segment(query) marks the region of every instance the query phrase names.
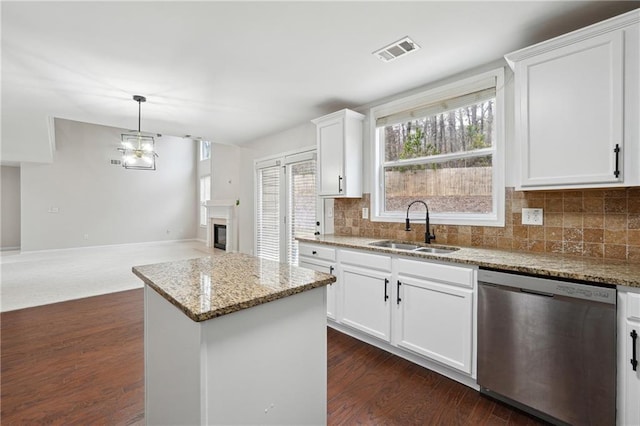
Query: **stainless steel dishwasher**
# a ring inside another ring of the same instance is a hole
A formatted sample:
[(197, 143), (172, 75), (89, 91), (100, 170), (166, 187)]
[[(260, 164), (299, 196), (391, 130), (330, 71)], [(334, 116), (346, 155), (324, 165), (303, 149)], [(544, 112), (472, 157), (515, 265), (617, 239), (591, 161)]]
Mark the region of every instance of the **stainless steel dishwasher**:
[(616, 288), (603, 287), (481, 269), (478, 274), (479, 288), (478, 313), (478, 383), (483, 393), (510, 404), (555, 424), (590, 425), (616, 425)]

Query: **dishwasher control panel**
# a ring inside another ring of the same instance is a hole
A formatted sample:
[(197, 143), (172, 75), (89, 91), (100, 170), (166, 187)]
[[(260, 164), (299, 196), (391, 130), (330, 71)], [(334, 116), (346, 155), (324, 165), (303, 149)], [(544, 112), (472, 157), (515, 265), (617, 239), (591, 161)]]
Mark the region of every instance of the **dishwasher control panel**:
[(570, 282), (551, 279), (482, 269), (478, 271), (478, 282), (483, 283), (504, 286), (528, 292), (551, 296), (555, 295), (575, 298), (603, 303), (616, 304), (616, 289), (574, 282)]

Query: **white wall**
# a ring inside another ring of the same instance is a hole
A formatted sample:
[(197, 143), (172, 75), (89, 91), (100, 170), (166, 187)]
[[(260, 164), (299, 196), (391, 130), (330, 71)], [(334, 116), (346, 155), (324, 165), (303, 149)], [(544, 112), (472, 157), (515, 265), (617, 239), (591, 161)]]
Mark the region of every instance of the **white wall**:
[(1, 166), (0, 169), (1, 172), (0, 177), (0, 218), (1, 222), (0, 235), (1, 243), (0, 248), (4, 250), (12, 249), (16, 249), (20, 247), (20, 167)]
[[(211, 189), (210, 200), (235, 200), (239, 198), (240, 178), (240, 170), (239, 166), (241, 158), (241, 150), (238, 146), (215, 143), (211, 143), (211, 159), (198, 162), (198, 176), (211, 175)], [(198, 221), (197, 239), (206, 240), (206, 226), (200, 226)]]
[[(176, 137), (164, 136), (156, 139), (156, 149), (159, 154), (156, 171), (128, 170), (119, 165), (110, 165), (110, 159), (120, 159), (120, 154), (116, 150), (119, 145), (121, 129), (60, 119), (55, 119), (56, 147), (52, 164), (23, 164), (21, 178), (21, 219), (22, 250), (35, 250), (195, 238), (197, 221), (196, 146), (194, 142)], [(57, 213), (48, 212), (57, 208)]]

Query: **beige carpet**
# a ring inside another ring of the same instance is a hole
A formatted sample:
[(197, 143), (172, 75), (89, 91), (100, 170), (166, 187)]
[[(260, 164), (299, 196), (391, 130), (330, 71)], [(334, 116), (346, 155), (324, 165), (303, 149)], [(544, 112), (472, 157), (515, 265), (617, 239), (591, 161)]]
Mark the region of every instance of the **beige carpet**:
[(35, 306), (138, 288), (142, 288), (143, 282), (130, 271), (133, 266), (207, 256), (213, 253), (223, 253), (222, 251), (209, 249), (202, 242), (196, 241), (167, 242), (106, 246), (20, 253), (16, 252), (2, 252), (0, 259), (0, 311), (5, 312)]

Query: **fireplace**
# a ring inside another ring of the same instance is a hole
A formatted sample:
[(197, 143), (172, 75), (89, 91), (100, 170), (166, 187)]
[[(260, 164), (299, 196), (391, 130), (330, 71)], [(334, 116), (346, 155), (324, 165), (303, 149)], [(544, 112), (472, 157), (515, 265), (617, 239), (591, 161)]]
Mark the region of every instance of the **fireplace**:
[(226, 239), (227, 241), (226, 234), (227, 226), (220, 224), (214, 224), (214, 229), (213, 242), (214, 247), (219, 249), (226, 250)]
[(237, 206), (235, 200), (211, 200), (206, 202), (205, 206), (207, 210), (208, 221), (207, 224), (207, 238), (206, 242), (208, 248), (218, 248), (230, 252), (238, 252), (238, 233), (236, 213)]

